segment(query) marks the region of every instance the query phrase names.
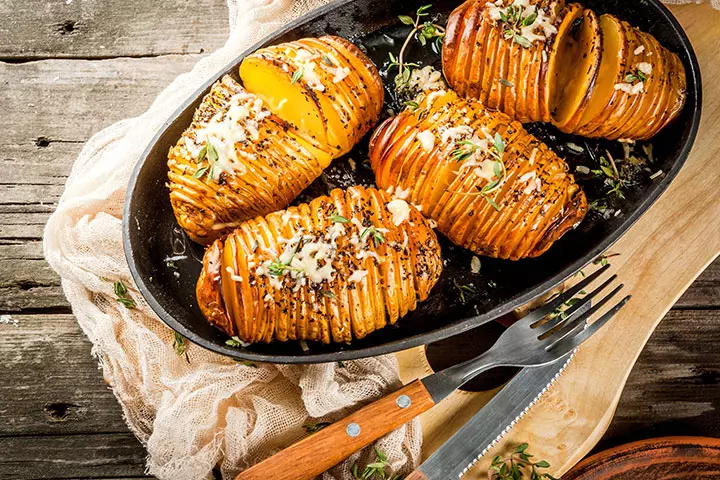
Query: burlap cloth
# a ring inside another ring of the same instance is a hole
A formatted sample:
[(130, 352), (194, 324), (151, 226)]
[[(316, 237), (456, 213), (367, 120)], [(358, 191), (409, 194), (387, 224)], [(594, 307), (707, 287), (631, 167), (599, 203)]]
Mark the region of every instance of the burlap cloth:
[[(254, 368), (191, 345), (188, 351), (190, 364), (173, 349), (173, 332), (154, 315), (133, 286), (123, 252), (121, 236), (122, 208), (128, 179), (143, 150), (175, 108), (238, 53), (296, 17), (329, 0), (228, 0), (230, 36), (224, 47), (199, 61), (193, 70), (176, 78), (141, 117), (124, 120), (99, 132), (88, 141), (74, 165), (62, 197), (45, 230), (45, 258), (62, 278), (62, 286), (80, 325), (92, 343), (106, 379), (120, 403), (129, 427), (148, 449), (147, 471), (161, 479), (188, 480), (211, 478), (213, 468), (218, 467), (226, 479), (250, 465), (306, 434), (303, 424), (339, 419), (353, 408), (399, 386), (397, 359), (391, 355), (337, 364), (294, 366), (259, 364)], [(419, 462), (421, 446), (420, 424), (416, 420), (376, 442), (396, 472), (405, 473)], [(369, 448), (323, 475), (323, 480), (351, 478), (350, 468), (356, 461), (362, 465), (376, 457)], [(126, 284), (138, 307), (130, 311), (116, 301), (112, 283), (119, 280)]]

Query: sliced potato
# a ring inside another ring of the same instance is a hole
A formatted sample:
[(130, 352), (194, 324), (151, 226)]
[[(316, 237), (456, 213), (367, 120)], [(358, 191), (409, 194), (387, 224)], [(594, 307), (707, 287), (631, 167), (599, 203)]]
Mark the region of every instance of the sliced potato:
[(370, 60), (349, 42), (338, 37), (327, 36), (317, 39), (303, 39), (261, 49), (244, 59), (240, 67), (240, 76), (246, 88), (264, 100), (272, 111), (285, 120), (330, 146), (335, 157), (347, 153), (376, 122), (383, 103), (383, 89), (379, 74)]
[(421, 206), (424, 214), (437, 222), (439, 230), (455, 243), (479, 254), (512, 260), (540, 255), (567, 231), (582, 220), (587, 210), (585, 195), (569, 173), (567, 165), (543, 144), (503, 113), (487, 111), (478, 101), (459, 98), (453, 91), (444, 91), (420, 97), (419, 102), (427, 114), (418, 115), (408, 109), (399, 115), (384, 122), (371, 138), (369, 155), (378, 186), (402, 195), (409, 202)]
[(592, 122), (607, 108), (615, 92), (614, 85), (624, 80), (624, 60), (627, 56), (629, 47), (624, 34), (624, 30), (619, 20), (610, 15), (602, 15), (599, 20), (602, 33), (602, 57), (597, 82), (586, 108), (577, 127), (582, 128)]
[(332, 156), (322, 144), (271, 113), (259, 98), (249, 93), (229, 76), (225, 76), (212, 87), (196, 112), (192, 123), (169, 153), (168, 159), (170, 199), (178, 222), (193, 240), (202, 244), (210, 243), (246, 219), (285, 207), (329, 165)]
[(580, 120), (582, 114), (588, 103), (596, 84), (601, 58), (602, 36), (597, 18), (591, 10), (586, 10), (574, 12), (572, 19), (567, 30), (558, 34), (559, 40), (555, 54), (551, 58), (548, 72), (551, 95), (550, 108), (553, 124), (562, 131), (571, 132)]
[(225, 238), (217, 240), (206, 252), (197, 286), (198, 303), (207, 320), (228, 334), (247, 342), (265, 342), (301, 339), (324, 342), (351, 342), (395, 322), (428, 297), (442, 270), (442, 261), (436, 236), (426, 220), (414, 207), (379, 190), (353, 186), (346, 191), (336, 190), (309, 203), (245, 222)]

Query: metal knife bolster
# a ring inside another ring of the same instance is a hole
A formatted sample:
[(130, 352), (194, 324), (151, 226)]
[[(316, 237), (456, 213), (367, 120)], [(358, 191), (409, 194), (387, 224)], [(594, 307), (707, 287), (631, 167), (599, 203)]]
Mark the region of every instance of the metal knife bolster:
[(565, 357), (551, 364), (540, 367), (525, 368), (518, 373), (489, 402), (424, 462), (420, 465), (419, 470), (430, 480), (445, 480), (461, 477), (514, 426), (560, 376), (574, 356), (574, 351), (569, 357)]

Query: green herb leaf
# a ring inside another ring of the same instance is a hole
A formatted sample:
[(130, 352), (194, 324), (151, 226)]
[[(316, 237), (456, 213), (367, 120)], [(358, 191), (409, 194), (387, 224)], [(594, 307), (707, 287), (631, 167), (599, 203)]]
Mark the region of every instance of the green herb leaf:
[(515, 43), (519, 44), (521, 47), (526, 48), (531, 48), (532, 45), (530, 41), (525, 37), (521, 35), (515, 34), (514, 39)]
[(174, 331), (174, 336), (173, 347), (177, 355), (181, 356), (185, 355), (186, 361), (190, 364), (189, 357), (187, 352), (189, 345), (186, 341), (186, 338), (179, 333)]
[(121, 281), (116, 281), (113, 286), (116, 297), (116, 301), (123, 305), (128, 309), (135, 309), (136, 305), (133, 299), (129, 295), (126, 287)]
[(299, 69), (293, 73), (291, 80), (291, 84), (293, 84), (300, 80), (303, 76), (303, 71)]
[(242, 341), (239, 337), (233, 335), (230, 339), (226, 340), (225, 345), (236, 348), (245, 347), (249, 345), (249, 343), (247, 342)]
[(499, 133), (496, 132), (494, 136), (494, 147), (496, 151), (499, 155), (503, 154), (505, 150), (505, 144), (502, 138)]
[(337, 364), (339, 368), (345, 368), (346, 366), (343, 361), (338, 361)]
[(332, 424), (330, 423), (332, 422), (319, 422), (315, 423), (310, 423), (303, 425), (307, 433), (314, 433), (321, 430), (326, 427)]
[(337, 212), (331, 216), (331, 220), (336, 223), (343, 223), (341, 224), (349, 223), (349, 221), (346, 217), (339, 215)]
[(507, 87), (512, 88), (514, 87), (514, 84), (511, 82), (503, 78), (500, 78), (499, 81), (501, 84)]
[(416, 13), (417, 16), (422, 16), (427, 15), (428, 10), (432, 7), (432, 4), (427, 4), (425, 5), (424, 5), (419, 8), (418, 9)]
[(196, 159), (196, 163), (200, 163), (205, 157), (207, 153), (207, 142), (200, 151)]
[(546, 460), (542, 460), (534, 464), (535, 467), (540, 468), (549, 468), (550, 466), (549, 462), (545, 461)]
[(534, 11), (522, 20), (522, 25), (525, 27), (532, 25), (534, 23), (538, 16), (537, 11)]
[(325, 296), (332, 299), (336, 299), (337, 297), (333, 292), (326, 290), (320, 290), (320, 293)]
[(208, 172), (209, 168), (210, 168), (208, 164), (207, 166), (201, 167), (193, 174), (193, 178), (201, 178)]
[(414, 111), (418, 109), (419, 107), (419, 103), (415, 101), (409, 100), (405, 101), (402, 103), (413, 110), (411, 111)]
[(500, 212), (500, 208), (497, 204), (492, 198), (488, 196), (484, 196), (485, 200), (497, 211)]
[(327, 54), (323, 54), (322, 57), (321, 56), (323, 62), (327, 65), (331, 67), (334, 67), (335, 65)]
[(114, 283), (114, 291), (116, 296), (121, 298), (126, 296), (127, 294), (127, 288), (122, 282), (118, 281)]
[(409, 25), (414, 25), (415, 22), (414, 21), (410, 16), (404, 15), (399, 15), (398, 17), (400, 21), (404, 24)]
[(214, 146), (208, 141), (207, 143), (206, 141), (207, 151), (207, 155), (209, 159), (212, 163), (216, 163), (218, 161), (219, 157), (217, 152)]

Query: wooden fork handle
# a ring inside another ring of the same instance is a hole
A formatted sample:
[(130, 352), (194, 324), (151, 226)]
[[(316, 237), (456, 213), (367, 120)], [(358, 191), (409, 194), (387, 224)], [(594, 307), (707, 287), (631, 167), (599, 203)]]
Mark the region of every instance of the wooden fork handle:
[[(426, 411), (434, 405), (432, 398), (420, 380), (416, 380), (404, 387), (366, 406), (352, 414), (299, 441), (264, 461), (240, 473), (234, 480), (309, 480), (329, 469), (362, 448)], [(413, 477), (420, 479), (424, 477)]]

